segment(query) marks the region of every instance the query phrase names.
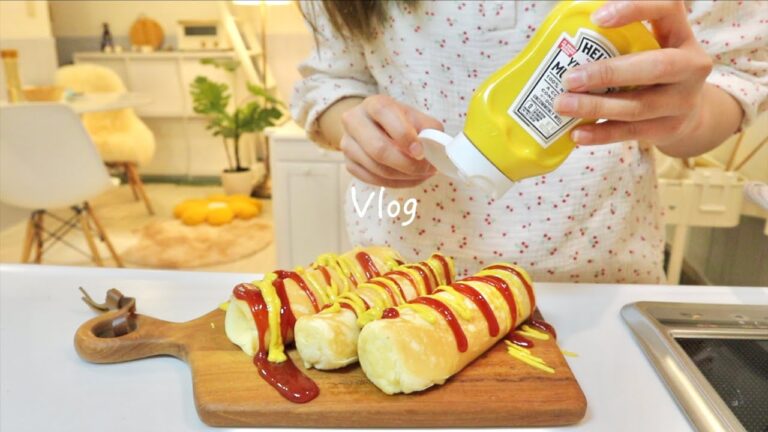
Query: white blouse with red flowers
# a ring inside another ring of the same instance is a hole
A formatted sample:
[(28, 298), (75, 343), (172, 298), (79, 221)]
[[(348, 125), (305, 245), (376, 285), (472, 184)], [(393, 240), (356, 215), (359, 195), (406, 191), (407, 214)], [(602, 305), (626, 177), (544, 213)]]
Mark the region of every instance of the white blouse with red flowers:
[[(415, 188), (386, 190), (383, 201), (417, 199), (417, 219), (403, 227), (404, 217), (382, 220), (374, 210), (360, 218), (348, 196), (345, 211), (350, 239), (355, 244), (384, 244), (394, 247), (409, 259), (422, 258), (436, 250), (454, 257), (461, 277), (495, 261), (508, 261), (525, 267), (537, 281), (656, 283), (663, 281), (663, 229), (652, 154), (633, 141), (606, 145), (577, 148), (560, 168), (547, 175), (520, 181), (499, 200), (438, 174)], [(301, 4), (318, 29), (316, 52), (299, 68), (304, 78), (296, 86), (292, 107), (294, 117), (321, 146), (316, 121), (320, 113), (344, 97), (387, 94), (440, 120), (450, 135), (462, 131), (468, 100), (482, 80), (514, 57), (524, 47), (555, 2), (455, 1), (421, 1), (416, 8), (406, 4), (390, 7), (390, 16), (371, 41), (345, 40), (333, 31), (318, 2)], [(768, 94), (768, 5), (764, 2), (697, 1), (688, 3), (689, 20), (701, 44), (716, 62), (708, 81), (730, 93), (743, 106), (746, 123), (767, 107)], [(353, 180), (359, 202), (380, 188)]]

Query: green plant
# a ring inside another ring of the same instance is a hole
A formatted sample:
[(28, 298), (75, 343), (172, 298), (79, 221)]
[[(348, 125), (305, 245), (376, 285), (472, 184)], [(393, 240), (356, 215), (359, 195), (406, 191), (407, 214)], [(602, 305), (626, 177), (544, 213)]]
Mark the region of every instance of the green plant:
[[(197, 76), (190, 86), (194, 112), (205, 116), (208, 121), (206, 129), (212, 131), (213, 135), (222, 137), (229, 167), (226, 171), (232, 172), (243, 171), (249, 169), (241, 165), (240, 148), (240, 139), (243, 134), (262, 131), (266, 128), (274, 125), (284, 115), (280, 108), (284, 106), (279, 100), (271, 95), (262, 87), (246, 81), (246, 86), (248, 93), (247, 97), (240, 101), (234, 99), (228, 84), (214, 81), (204, 76)], [(229, 59), (203, 59), (200, 63), (214, 66), (232, 74), (232, 87), (236, 88), (236, 72), (239, 66), (239, 62)], [(234, 100), (233, 108), (229, 109), (230, 101)], [(230, 141), (233, 148), (231, 153), (229, 146)]]

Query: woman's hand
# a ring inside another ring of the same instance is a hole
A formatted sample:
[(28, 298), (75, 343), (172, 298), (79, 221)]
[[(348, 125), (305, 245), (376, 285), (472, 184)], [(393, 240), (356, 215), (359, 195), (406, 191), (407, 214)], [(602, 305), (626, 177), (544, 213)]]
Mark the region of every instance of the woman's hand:
[[(558, 113), (571, 117), (608, 120), (602, 123), (578, 127), (570, 133), (576, 144), (599, 144), (630, 140), (643, 140), (656, 144), (663, 152), (666, 145), (675, 145), (701, 123), (703, 101), (714, 88), (704, 83), (712, 68), (712, 60), (698, 43), (688, 22), (683, 1), (619, 1), (609, 2), (592, 15), (592, 21), (603, 27), (617, 27), (638, 21), (647, 20), (652, 24), (655, 35), (662, 49), (631, 54), (575, 67), (564, 75), (563, 84), (567, 91), (556, 99), (555, 109)], [(640, 86), (634, 90), (603, 95), (586, 93), (591, 90), (627, 86)], [(687, 153), (678, 149), (669, 153)]]
[(340, 149), (345, 154), (347, 168), (350, 173), (364, 182), (375, 185), (396, 188), (412, 187), (419, 184), (434, 174), (436, 170), (423, 158), (423, 150), (417, 136), (422, 129), (429, 128), (443, 129), (440, 122), (386, 95), (374, 95), (365, 99), (359, 104), (343, 113), (341, 117), (344, 131), (340, 141)]

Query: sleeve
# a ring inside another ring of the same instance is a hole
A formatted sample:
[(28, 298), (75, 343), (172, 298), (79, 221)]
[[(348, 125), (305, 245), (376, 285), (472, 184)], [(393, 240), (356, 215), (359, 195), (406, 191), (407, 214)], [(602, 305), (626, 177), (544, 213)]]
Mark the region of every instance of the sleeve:
[(706, 81), (727, 92), (738, 101), (744, 112), (742, 128), (751, 123), (759, 113), (768, 109), (768, 24), (768, 2), (756, 1), (723, 2), (719, 1), (688, 1), (689, 21), (699, 42), (713, 59), (713, 69)]
[(378, 85), (368, 69), (363, 47), (360, 42), (346, 39), (335, 32), (320, 2), (300, 2), (300, 6), (315, 34), (315, 49), (308, 59), (299, 65), (299, 71), (302, 77), (295, 85), (291, 106), (291, 112), (296, 122), (306, 130), (309, 138), (324, 147), (331, 147), (328, 143), (324, 142), (318, 128), (317, 120), (324, 111), (336, 102), (344, 98), (353, 96), (366, 97), (376, 93)]

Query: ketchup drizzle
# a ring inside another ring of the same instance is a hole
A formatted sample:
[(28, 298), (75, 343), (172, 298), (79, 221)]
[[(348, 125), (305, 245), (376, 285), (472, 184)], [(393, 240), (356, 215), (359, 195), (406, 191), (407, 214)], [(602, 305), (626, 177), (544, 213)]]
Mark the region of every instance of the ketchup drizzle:
[(259, 350), (263, 350), (265, 346), (265, 334), (268, 328), (268, 310), (265, 301), (261, 292), (251, 285), (242, 283), (237, 285), (233, 291), (233, 295), (236, 299), (244, 301), (249, 305), (253, 318), (259, 334)]
[(402, 287), (395, 278), (391, 276), (392, 272), (391, 272), (383, 276), (383, 277), (392, 282), (398, 289), (403, 299), (406, 299), (406, 296)]
[(391, 307), (385, 309), (382, 314), (382, 319), (391, 319), (398, 318), (400, 315), (398, 309), (393, 307)]
[(440, 261), (446, 281), (446, 282), (449, 286), (452, 282), (451, 274), (450, 271), (450, 267), (445, 257), (439, 254), (436, 254), (432, 256), (439, 261)]
[(389, 296), (391, 300), (393, 305), (397, 305), (398, 301), (395, 295), (390, 287), (385, 283), (379, 280), (372, 280), (368, 283), (378, 286), (382, 288), (386, 291)]
[(425, 262), (421, 262), (420, 265), (427, 268), (428, 273), (432, 276), (432, 279), (436, 285), (436, 286), (439, 285), (440, 281), (431, 266)]
[(255, 355), (253, 361), (258, 370), (260, 376), (286, 399), (295, 403), (305, 403), (311, 401), (319, 395), (319, 388), (313, 380), (301, 372), (295, 365), (289, 357), (285, 362), (277, 363), (269, 362), (266, 352), (262, 350)]
[[(347, 303), (340, 303), (340, 307), (343, 308), (347, 309), (351, 311), (357, 316), (357, 312), (354, 307)], [(358, 296), (363, 303), (366, 310), (370, 309), (370, 305), (369, 304), (365, 299), (360, 296)]]
[(431, 294), (433, 290), (433, 286), (426, 272), (422, 269), (420, 265), (413, 265), (405, 267), (414, 270), (421, 276), (425, 284), (426, 294)]
[(511, 327), (514, 328), (517, 321), (517, 307), (512, 293), (508, 285), (505, 280), (499, 277), (491, 275), (486, 276), (474, 276), (462, 279), (466, 282), (472, 281), (484, 283), (493, 287), (500, 293), (506, 302), (510, 311), (511, 323)]
[[(275, 363), (268, 361), (268, 357), (265, 336), (269, 326), (267, 305), (260, 290), (249, 284), (238, 284), (233, 291), (234, 297), (247, 303), (250, 309), (259, 334), (259, 346), (257, 354), (253, 357), (253, 362), (262, 378), (288, 400), (295, 403), (306, 403), (319, 396), (319, 389), (315, 383), (298, 369), (289, 357), (282, 363)], [(284, 278), (292, 278), (300, 287), (304, 282), (299, 275), (294, 272), (280, 272), (273, 285), (281, 302), (281, 326), (280, 330), (283, 337), (292, 329), (295, 322), (295, 317), (292, 313), (283, 282)], [(299, 283), (294, 277), (302, 281)]]
[[(286, 279), (290, 279), (294, 281), (305, 294), (312, 304), (314, 311), (318, 313), (320, 309), (315, 295), (304, 280), (298, 273), (292, 271), (278, 270), (272, 273), (277, 276), (273, 284), (276, 290), (285, 292), (284, 281)], [(284, 304), (290, 305), (286, 296), (286, 301)], [(281, 297), (281, 303), (283, 300)]]
[(533, 347), (534, 345), (533, 341), (523, 336), (518, 334), (513, 331), (506, 335), (505, 338), (508, 342), (509, 341), (515, 345), (522, 347), (527, 348)]
[(459, 352), (466, 352), (468, 348), (468, 342), (465, 334), (456, 317), (449, 307), (440, 301), (430, 297), (418, 297), (409, 303), (417, 304), (421, 304), (429, 307), (441, 314), (450, 328), (454, 335)]
[(356, 259), (360, 265), (364, 272), (366, 279), (369, 280), (375, 277), (380, 276), (380, 274), (377, 268), (370, 255), (365, 252), (360, 251), (356, 255)]
[(483, 315), (487, 323), (490, 337), (495, 337), (500, 333), (498, 321), (491, 307), (487, 301), (478, 290), (466, 284), (460, 283), (455, 283), (450, 286), (461, 294), (468, 298), (476, 305)]
[(330, 274), (325, 266), (318, 266), (315, 268), (321, 272), (326, 283), (326, 284), (330, 286), (332, 284), (332, 280)]
[[(418, 294), (417, 286), (416, 282), (410, 274), (406, 272), (398, 270), (396, 270), (388, 273), (390, 278), (391, 278), (392, 275), (396, 275), (404, 278), (409, 281), (411, 285), (417, 292)], [(402, 287), (398, 286), (401, 290), (402, 293)]]
[(491, 270), (501, 270), (506, 271), (516, 276), (521, 282), (524, 286), (527, 292), (530, 301), (531, 311), (534, 311), (536, 308), (536, 301), (534, 293), (532, 287), (525, 278), (519, 271), (514, 268), (503, 265), (495, 265), (485, 268)]
[(552, 334), (553, 338), (557, 339), (557, 335), (554, 327), (550, 324), (542, 320), (534, 319), (529, 319), (527, 323), (529, 325), (532, 327), (547, 333)]

